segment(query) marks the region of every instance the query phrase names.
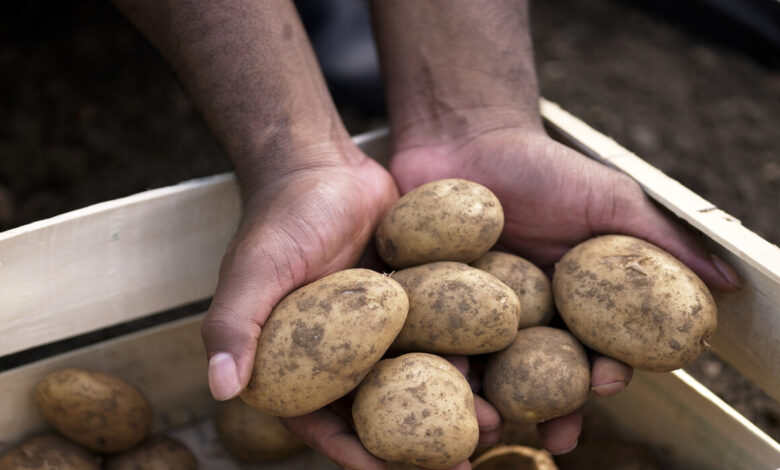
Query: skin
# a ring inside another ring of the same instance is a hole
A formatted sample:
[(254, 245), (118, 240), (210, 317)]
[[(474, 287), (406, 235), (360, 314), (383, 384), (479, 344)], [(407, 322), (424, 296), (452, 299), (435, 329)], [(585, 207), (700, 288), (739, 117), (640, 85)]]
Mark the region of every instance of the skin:
[[(691, 236), (656, 209), (633, 181), (552, 141), (543, 131), (537, 107), (537, 91), (525, 1), (463, 0), (402, 0), (373, 3), (373, 15), (386, 86), (394, 152), (390, 175), (353, 146), (330, 97), (297, 14), (290, 0), (184, 1), (114, 0), (114, 4), (158, 49), (169, 62), (234, 165), (244, 202), (241, 224), (223, 260), (214, 299), (201, 328), (209, 360), (209, 383), (215, 399), (224, 400), (237, 396), (249, 380), (258, 337), (273, 306), (292, 289), (356, 264), (379, 220), (397, 198), (396, 182), (402, 194), (427, 181), (455, 176), (477, 181), (494, 191), (507, 211), (501, 242), (516, 253), (546, 268), (577, 242), (601, 232), (627, 233), (652, 241), (677, 256), (714, 288), (734, 289), (738, 278), (723, 263), (719, 269)], [(327, 408), (285, 422), (287, 426), (342, 467), (372, 470), (385, 468), (385, 464), (367, 453), (345, 420), (334, 410)], [(603, 358), (594, 362), (592, 381), (595, 392), (606, 395), (621, 390), (630, 379), (631, 369)], [(545, 447), (556, 453), (573, 447), (581, 426), (575, 415), (546, 423), (543, 432)], [(500, 420), (492, 407), (476, 399), (483, 445), (498, 437)], [(470, 468), (467, 461), (454, 468)]]

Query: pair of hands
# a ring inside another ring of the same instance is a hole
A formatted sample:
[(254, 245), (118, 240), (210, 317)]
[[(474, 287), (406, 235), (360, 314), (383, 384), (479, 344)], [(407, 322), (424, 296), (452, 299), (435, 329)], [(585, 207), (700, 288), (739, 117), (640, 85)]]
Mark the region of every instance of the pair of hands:
[[(714, 289), (735, 289), (737, 276), (724, 264), (704, 251), (692, 235), (658, 210), (633, 180), (551, 140), (542, 130), (500, 129), (458, 139), (397, 149), (388, 172), (353, 146), (343, 146), (344, 164), (302, 168), (285, 175), (246, 198), (243, 218), (236, 236), (223, 260), (217, 292), (201, 329), (209, 358), (209, 384), (216, 399), (228, 399), (238, 394), (249, 380), (259, 334), (274, 305), (288, 292), (332, 272), (352, 267), (358, 262), (380, 219), (400, 195), (426, 182), (451, 177), (469, 179), (485, 185), (497, 195), (505, 211), (505, 227), (499, 243), (543, 268), (550, 268), (572, 245), (601, 233), (620, 233), (633, 235), (659, 245), (683, 261)], [(345, 419), (333, 408), (326, 408), (301, 417), (282, 420), (286, 426), (327, 457), (346, 468), (383, 469), (385, 464), (366, 451)], [(581, 430), (581, 415), (577, 412), (539, 425), (539, 432), (545, 447), (555, 454), (572, 450)], [(603, 397), (619, 392), (630, 382), (632, 369), (609, 358), (597, 357), (592, 364), (592, 390)], [(501, 424), (500, 416), (486, 401), (475, 395), (480, 432), (480, 445), (491, 445), (497, 441)], [(450, 358), (465, 375), (469, 371), (467, 358)], [(470, 468), (466, 461), (455, 468)]]

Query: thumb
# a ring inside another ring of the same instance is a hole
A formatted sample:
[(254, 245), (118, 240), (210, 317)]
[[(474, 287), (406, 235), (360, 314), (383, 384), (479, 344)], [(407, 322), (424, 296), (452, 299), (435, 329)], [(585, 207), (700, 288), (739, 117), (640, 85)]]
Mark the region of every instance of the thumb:
[[(276, 244), (258, 242), (252, 243), (251, 239), (244, 238), (235, 240), (223, 258), (216, 292), (202, 323), (201, 332), (209, 361), (208, 378), (211, 395), (218, 400), (227, 400), (236, 396), (246, 387), (250, 379), (261, 329), (274, 307), (295, 285), (293, 278), (293, 266), (288, 253), (273, 248)], [(286, 260), (286, 265), (279, 261)], [(278, 267), (285, 266), (285, 270)]]
[(650, 200), (632, 179), (630, 183), (612, 186), (618, 191), (612, 193), (612, 202), (610, 206), (609, 217), (603, 219), (603, 225), (596, 230), (602, 233), (621, 233), (641, 238), (664, 249), (676, 257), (692, 270), (710, 287), (721, 290), (734, 290), (740, 287), (739, 277), (734, 270), (719, 258), (707, 252), (701, 243), (692, 232), (681, 225)]

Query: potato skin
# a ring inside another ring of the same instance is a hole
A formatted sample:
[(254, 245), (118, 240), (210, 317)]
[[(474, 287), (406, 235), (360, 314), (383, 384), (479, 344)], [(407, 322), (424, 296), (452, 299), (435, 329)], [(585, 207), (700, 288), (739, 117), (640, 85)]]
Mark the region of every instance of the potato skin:
[(302, 451), (307, 448), (306, 444), (284, 427), (278, 418), (248, 406), (239, 399), (234, 399), (219, 404), (217, 410), (214, 423), (217, 434), (229, 454), (238, 460), (252, 463), (282, 460)]
[(470, 264), (474, 267), (492, 274), (511, 288), (518, 296), (521, 305), (519, 329), (549, 324), (554, 312), (552, 289), (551, 283), (543, 271), (531, 262), (521, 257), (509, 253), (494, 251), (490, 251)]
[(0, 456), (0, 470), (100, 470), (99, 459), (92, 455), (81, 447), (55, 434), (49, 433), (30, 437)]
[(497, 197), (484, 186), (463, 179), (444, 179), (421, 185), (400, 198), (380, 223), (375, 234), (378, 255), (390, 266), (398, 269), (438, 261), (456, 261), (468, 263), (478, 258), (490, 249), (498, 239), (503, 229), (504, 219), (503, 210)]
[(553, 281), (555, 300), (559, 313), (569, 328), (584, 344), (601, 353), (641, 370), (652, 372), (666, 372), (680, 368), (695, 360), (706, 347), (706, 343), (717, 328), (717, 308), (707, 287), (692, 271), (674, 257), (650, 243), (628, 236), (610, 235), (591, 239), (576, 246), (557, 263)]
[(240, 396), (249, 405), (274, 416), (287, 417), (303, 415), (320, 408), (345, 395), (356, 387), (374, 364), (379, 361), (403, 326), (408, 310), (408, 299), (402, 287), (387, 276), (365, 269), (351, 269), (332, 274), (296, 290), (283, 299), (273, 310), (260, 335), (253, 372), (248, 386)]
[(199, 467), (197, 460), (188, 447), (176, 439), (165, 436), (161, 436), (149, 440), (134, 448), (119, 454), (114, 454), (106, 460), (105, 470), (134, 470), (138, 469), (151, 470), (195, 470)]
[(510, 344), (518, 329), (520, 302), (514, 291), (491, 274), (458, 262), (435, 262), (398, 271), (392, 274), (392, 278), (398, 281), (405, 289), (409, 298), (409, 312), (403, 328), (393, 343), (392, 349), (397, 351), (471, 355), (498, 351)]
[(520, 330), (512, 344), (508, 348), (493, 355), (488, 360), (483, 381), (484, 393), (486, 398), (505, 420), (527, 423), (539, 423), (573, 412), (585, 403), (590, 390), (590, 367), (584, 348), (574, 336), (565, 331), (549, 327), (540, 326)]
[(433, 468), (446, 468), (467, 459), (476, 447), (479, 435), (473, 395), (466, 379), (452, 364), (438, 356), (425, 353), (409, 353), (396, 358), (382, 360), (375, 366), (358, 388), (352, 410), (356, 431), (361, 441), (368, 451), (382, 459)]
[(153, 421), (153, 409), (145, 395), (136, 387), (116, 375), (73, 368), (68, 368), (55, 371), (44, 377), (38, 385), (35, 392), (35, 401), (46, 420), (67, 438), (93, 451), (104, 453), (117, 452), (128, 449), (142, 441), (147, 435)]

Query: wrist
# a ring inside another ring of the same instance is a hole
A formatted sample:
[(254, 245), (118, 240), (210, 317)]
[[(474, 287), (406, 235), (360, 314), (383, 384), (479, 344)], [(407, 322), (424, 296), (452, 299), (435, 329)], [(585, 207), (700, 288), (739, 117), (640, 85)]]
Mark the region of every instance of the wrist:
[(525, 105), (521, 106), (511, 103), (480, 104), (470, 103), (451, 105), (437, 100), (429, 106), (411, 106), (409, 112), (403, 112), (391, 119), (391, 126), (393, 133), (393, 146), (396, 153), (409, 149), (423, 147), (456, 147), (463, 143), (494, 132), (511, 130), (526, 134), (545, 133), (538, 107), (538, 103), (535, 98), (533, 106)]
[(259, 193), (297, 174), (322, 170), (338, 168), (354, 165), (367, 158), (352, 142), (346, 131), (334, 135), (315, 129), (286, 128), (263, 133), (254, 137), (240, 147), (229, 150), (243, 199), (247, 201)]

